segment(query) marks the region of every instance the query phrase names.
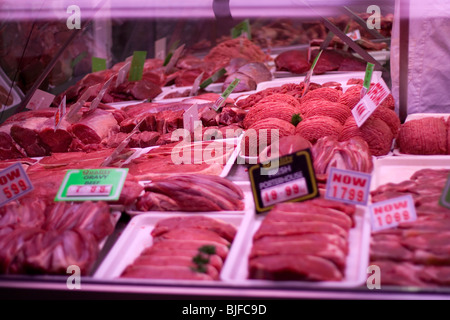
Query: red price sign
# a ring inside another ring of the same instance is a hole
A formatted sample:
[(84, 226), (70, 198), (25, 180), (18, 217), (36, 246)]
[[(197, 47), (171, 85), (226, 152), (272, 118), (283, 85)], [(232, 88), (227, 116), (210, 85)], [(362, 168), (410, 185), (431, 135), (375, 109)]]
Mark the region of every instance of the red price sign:
[(370, 193), (371, 175), (359, 172), (338, 169), (336, 168), (331, 168), (328, 179), (325, 197), (330, 200), (338, 201), (351, 204), (367, 206)]
[(0, 206), (2, 206), (9, 202), (13, 201), (33, 190), (32, 185), (27, 175), (19, 162), (13, 165), (0, 172)]
[(400, 223), (413, 222), (418, 219), (417, 218), (413, 196), (409, 195), (407, 196), (393, 199), (377, 203), (370, 206), (370, 211), (373, 231), (378, 231), (397, 227)]
[(278, 203), (283, 202), (289, 201), (308, 194), (308, 189), (306, 181), (307, 179), (303, 178), (298, 180), (293, 181), (266, 189), (262, 190), (262, 198), (264, 206), (267, 207)]

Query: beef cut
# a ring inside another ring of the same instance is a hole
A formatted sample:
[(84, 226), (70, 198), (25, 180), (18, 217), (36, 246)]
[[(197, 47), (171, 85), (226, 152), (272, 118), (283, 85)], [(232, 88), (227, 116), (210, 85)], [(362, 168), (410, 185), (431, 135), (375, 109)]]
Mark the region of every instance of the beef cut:
[(276, 57), (275, 62), (276, 67), (278, 71), (288, 71), (295, 74), (303, 74), (309, 71), (311, 67), (310, 63), (307, 60), (307, 55), (305, 52), (297, 50), (291, 50), (282, 53)]

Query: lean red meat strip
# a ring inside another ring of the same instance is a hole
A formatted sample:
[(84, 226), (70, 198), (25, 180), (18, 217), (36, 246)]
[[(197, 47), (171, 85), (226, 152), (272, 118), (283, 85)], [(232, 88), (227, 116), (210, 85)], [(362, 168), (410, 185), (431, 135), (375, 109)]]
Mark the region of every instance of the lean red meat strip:
[(215, 219), (203, 216), (181, 217), (174, 217), (159, 221), (152, 232), (152, 237), (157, 237), (171, 230), (178, 228), (193, 228), (210, 230), (215, 232), (228, 241), (232, 242), (235, 237), (236, 233), (236, 228), (232, 225), (228, 223)]
[(206, 274), (193, 271), (189, 268), (184, 266), (131, 266), (125, 270), (125, 272), (120, 276), (123, 278), (139, 278), (150, 279), (191, 280), (210, 281), (214, 280), (211, 276)]
[(293, 256), (302, 255), (308, 255), (320, 257), (332, 261), (341, 271), (345, 270), (346, 262), (346, 254), (338, 247), (332, 244), (321, 242), (317, 243), (313, 242), (290, 242), (286, 241), (284, 242), (268, 244), (256, 242), (253, 245), (250, 254), (249, 259), (253, 259), (258, 257), (280, 255), (289, 255)]
[(215, 254), (224, 262), (226, 259), (229, 252), (229, 247), (220, 243), (210, 241), (196, 240), (166, 240), (154, 244), (143, 251), (142, 255), (150, 255), (163, 253), (170, 252), (172, 253), (180, 251), (185, 251), (190, 253), (193, 251), (196, 253), (192, 256), (199, 254), (199, 249), (205, 246), (215, 246)]
[(197, 240), (210, 241), (219, 243), (230, 246), (230, 242), (221, 237), (216, 233), (212, 231), (192, 228), (181, 228), (179, 229), (175, 229), (163, 234), (163, 235), (153, 238), (153, 243), (155, 243), (167, 240)]
[(283, 236), (269, 236), (259, 239), (254, 243), (269, 245), (275, 243), (286, 243), (284, 242), (293, 243), (313, 242), (316, 243), (328, 243), (336, 246), (347, 255), (349, 252), (349, 245), (348, 241), (337, 235), (327, 234), (301, 234), (303, 235)]
[(253, 240), (255, 241), (263, 237), (269, 236), (280, 235), (294, 235), (322, 233), (327, 234), (333, 234), (341, 236), (344, 239), (348, 239), (348, 232), (344, 229), (332, 223), (326, 222), (305, 222), (301, 223), (287, 222), (271, 222), (266, 224), (263, 223), (258, 231), (254, 234)]
[[(123, 274), (123, 277), (129, 277), (130, 274), (137, 274), (137, 269), (143, 268), (146, 269), (149, 267), (169, 267), (167, 268), (176, 267), (182, 267), (188, 269), (195, 269), (197, 266), (192, 262), (193, 257), (175, 256), (160, 256), (156, 254), (152, 256), (141, 256), (136, 259), (131, 266), (126, 269)], [(220, 270), (218, 270), (211, 265), (207, 263), (205, 274), (209, 275), (213, 280), (218, 280)], [(150, 277), (150, 275), (146, 275), (144, 278)]]
[(249, 261), (249, 279), (259, 279), (280, 281), (297, 280), (320, 281), (340, 281), (343, 279), (343, 275), (333, 263), (328, 260), (319, 257), (304, 255), (300, 255), (296, 256), (292, 255), (276, 255), (272, 256), (258, 257)]

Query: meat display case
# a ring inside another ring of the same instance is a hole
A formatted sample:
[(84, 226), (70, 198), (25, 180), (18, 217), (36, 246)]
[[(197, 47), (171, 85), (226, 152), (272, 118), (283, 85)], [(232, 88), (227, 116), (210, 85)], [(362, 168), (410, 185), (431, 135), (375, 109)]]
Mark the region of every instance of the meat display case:
[[(0, 5), (0, 30), (21, 30), (21, 25), (33, 28), (37, 26), (44, 35), (46, 28), (61, 33), (61, 40), (52, 47), (48, 57), (38, 67), (36, 74), (14, 74), (14, 68), (6, 70), (9, 76), (19, 82), (22, 101), (16, 108), (23, 111), (38, 88), (59, 95), (90, 72), (89, 56), (104, 57), (109, 67), (121, 62), (138, 50), (145, 50), (153, 57), (155, 50), (155, 41), (167, 36), (168, 46), (175, 48), (179, 38), (191, 47), (193, 55), (202, 57), (217, 44), (220, 38), (229, 36), (230, 29), (243, 20), (250, 19), (256, 23), (284, 19), (300, 23), (323, 23), (326, 32), (335, 25), (325, 18), (366, 11), (369, 6), (378, 5), (384, 13), (394, 13), (396, 4), (400, 30), (395, 55), (407, 57), (409, 36), (409, 1), (373, 1), (353, 0), (329, 2), (317, 0), (279, 1), (205, 0), (164, 2), (131, 0), (126, 2), (113, 0), (89, 1), (47, 1), (39, 5), (25, 1), (2, 1)], [(350, 262), (356, 271), (341, 285), (327, 283), (318, 285), (302, 282), (294, 284), (267, 283), (260, 285), (242, 280), (238, 269), (228, 266), (226, 281), (209, 283), (164, 281), (152, 281), (136, 279), (120, 280), (105, 275), (116, 272), (117, 259), (126, 255), (122, 248), (130, 241), (126, 236), (133, 238), (145, 225), (129, 230), (136, 220), (127, 212), (122, 212), (113, 232), (104, 243), (91, 275), (81, 278), (81, 289), (68, 289), (68, 275), (0, 275), (0, 298), (32, 298), (131, 299), (136, 298), (163, 299), (231, 299), (265, 298), (273, 299), (450, 299), (449, 287), (435, 287), (383, 286), (381, 290), (369, 290), (365, 282), (366, 270), (369, 265), (369, 229), (366, 212), (361, 213), (358, 230), (352, 243), (361, 245)], [(403, 123), (408, 115), (408, 59), (401, 59), (397, 70), (400, 84), (397, 96), (397, 110)], [(246, 204), (246, 211), (241, 215), (230, 215), (228, 219), (250, 234), (256, 214), (251, 204)], [(235, 164), (227, 175), (228, 179), (244, 186), (243, 190), (249, 191), (248, 165)], [(67, 8), (77, 4), (81, 10), (81, 29), (59, 30), (61, 24), (65, 27), (71, 12)], [(382, 157), (376, 160), (375, 170), (379, 176), (374, 188), (382, 185), (381, 179), (391, 167), (402, 166)], [(300, 41), (283, 46), (265, 48), (265, 52), (276, 54), (287, 49), (304, 49), (309, 47), (309, 43)], [(389, 59), (376, 60), (382, 71), (377, 74), (379, 80), (390, 84)], [(428, 165), (440, 169), (449, 169), (448, 156), (431, 160)], [(321, 83), (342, 77), (347, 81), (355, 75), (348, 72), (343, 74), (328, 74)], [(410, 170), (420, 170), (420, 158), (410, 159), (407, 165)], [(237, 241), (248, 240), (249, 234), (241, 232)], [(0, 65), (3, 69), (8, 69), (8, 63), (2, 58)], [(233, 252), (231, 258), (237, 260), (242, 252)], [(64, 74), (66, 64), (73, 64), (69, 73)], [(401, 179), (408, 179), (412, 172), (408, 171)], [(66, 49), (71, 51), (72, 56), (63, 56)], [(40, 57), (45, 52), (34, 52), (35, 57)], [(8, 39), (3, 31), (2, 41), (6, 43)], [(5, 47), (1, 56), (9, 56)], [(20, 46), (16, 60), (23, 53)], [(27, 40), (22, 33), (20, 39)], [(61, 78), (56, 77), (60, 71)]]

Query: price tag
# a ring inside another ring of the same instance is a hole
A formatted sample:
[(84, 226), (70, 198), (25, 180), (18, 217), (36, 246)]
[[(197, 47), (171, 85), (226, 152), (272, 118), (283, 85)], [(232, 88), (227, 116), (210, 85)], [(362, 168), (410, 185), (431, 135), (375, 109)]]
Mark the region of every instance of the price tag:
[(92, 57), (91, 61), (92, 65), (92, 70), (93, 74), (95, 72), (102, 71), (107, 69), (107, 63), (106, 59), (96, 57)]
[(450, 209), (450, 177), (449, 180), (448, 180), (445, 188), (444, 189), (442, 196), (440, 200), (440, 203), (442, 206), (447, 208)]
[(204, 74), (204, 72), (202, 72), (195, 80), (190, 92), (190, 95), (191, 97), (197, 95), (200, 88), (200, 84), (203, 78)]
[(55, 114), (55, 131), (58, 129), (62, 119), (65, 117), (66, 113), (66, 96), (64, 96), (63, 99), (58, 107), (58, 108)]
[(314, 70), (324, 50), (322, 49), (317, 56), (314, 61), (310, 70), (306, 76), (305, 81), (304, 79), (305, 86), (303, 92), (302, 97), (307, 94), (310, 85), (312, 76), (314, 72)]
[(285, 202), (296, 202), (309, 200), (317, 197), (320, 195), (315, 174), (310, 150), (304, 150), (297, 153), (280, 158), (276, 165), (272, 162), (268, 164), (259, 164), (254, 166), (249, 169), (249, 174), (257, 213), (263, 213), (272, 209), (275, 204)]
[(222, 68), (209, 78), (203, 82), (201, 83), (200, 88), (203, 89), (214, 83), (224, 76), (227, 72), (226, 69)]
[(103, 98), (110, 86), (112, 82), (114, 77), (111, 77), (105, 82), (101, 89), (99, 93), (96, 97), (91, 103), (89, 110), (95, 110), (101, 102)]
[(371, 176), (370, 174), (334, 168), (331, 168), (328, 179), (325, 197), (327, 199), (351, 204), (367, 206), (370, 194)]
[(139, 81), (142, 79), (144, 66), (146, 60), (147, 52), (145, 51), (135, 51), (133, 54), (133, 58), (132, 58), (130, 70), (129, 69), (128, 81), (132, 82), (135, 81)]
[(175, 68), (176, 65), (182, 54), (184, 50), (185, 46), (184, 44), (177, 49), (176, 49), (167, 65), (165, 70), (165, 74), (169, 74), (171, 73), (173, 68)]
[(196, 124), (201, 124), (201, 121), (199, 121), (198, 105), (197, 103), (184, 112), (183, 117), (183, 128), (188, 131), (193, 133), (196, 127)]
[(76, 197), (97, 196), (110, 196), (112, 191), (112, 185), (93, 185), (95, 186), (87, 185), (72, 185), (68, 187), (67, 196), (72, 197)]
[(155, 42), (155, 58), (158, 59), (164, 60), (166, 56), (167, 38), (166, 39), (165, 37), (156, 41)]
[(390, 92), (388, 87), (383, 83), (378, 83), (371, 87), (371, 88), (361, 101), (356, 105), (352, 111), (352, 113), (358, 126), (361, 127), (373, 113), (384, 100), (389, 96)]
[(369, 207), (371, 218), (372, 227), (373, 231), (379, 231), (383, 230), (397, 227), (400, 223), (413, 222), (417, 220), (417, 216), (413, 197), (410, 195), (402, 197), (396, 198), (374, 204)]
[(0, 172), (0, 207), (10, 202), (15, 200), (32, 191), (33, 187), (29, 178), (20, 163), (16, 163)]
[(234, 27), (231, 31), (231, 36), (233, 40), (242, 36), (245, 37), (250, 40), (252, 39), (251, 32), (251, 28), (249, 19), (247, 19), (245, 20)]
[(68, 170), (55, 199), (56, 202), (67, 201), (115, 201), (119, 199), (128, 173), (128, 169), (75, 169), (73, 170)]
[(218, 111), (220, 109), (231, 94), (239, 83), (240, 83), (240, 79), (235, 79), (228, 87), (224, 92), (213, 105), (212, 108), (216, 111)]
[(348, 37), (354, 41), (361, 40), (361, 34), (360, 30), (357, 29), (354, 31), (346, 34)]
[(53, 94), (37, 89), (33, 96), (30, 100), (26, 108), (30, 110), (38, 110), (50, 107), (51, 103), (54, 101), (55, 97)]
[(368, 63), (366, 69), (365, 78), (362, 91), (361, 92), (361, 98), (362, 100), (367, 93), (370, 88), (373, 74), (375, 65), (371, 63)]

